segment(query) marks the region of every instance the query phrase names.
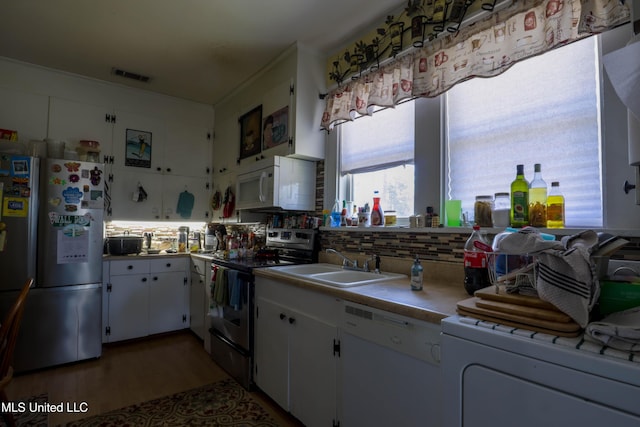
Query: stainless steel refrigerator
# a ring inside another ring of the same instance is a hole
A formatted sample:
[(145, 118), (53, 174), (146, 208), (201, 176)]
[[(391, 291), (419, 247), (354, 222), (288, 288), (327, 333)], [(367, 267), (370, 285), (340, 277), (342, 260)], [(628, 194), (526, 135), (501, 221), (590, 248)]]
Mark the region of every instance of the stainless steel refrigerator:
[(72, 160), (36, 158), (16, 155), (0, 154), (0, 180), (2, 203), (0, 222), (0, 269), (2, 276), (0, 283), (0, 315), (4, 316), (23, 283), (30, 277), (36, 277), (36, 284), (28, 296), (14, 357), (14, 369), (18, 372), (31, 370), (101, 356), (103, 217), (104, 198), (103, 165)]

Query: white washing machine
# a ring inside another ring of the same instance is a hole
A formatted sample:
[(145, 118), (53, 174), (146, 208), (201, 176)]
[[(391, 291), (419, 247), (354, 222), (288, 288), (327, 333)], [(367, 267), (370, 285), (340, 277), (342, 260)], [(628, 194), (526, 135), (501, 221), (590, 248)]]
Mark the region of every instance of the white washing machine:
[(442, 368), (444, 388), (443, 427), (564, 427), (568, 426), (593, 427), (609, 426), (622, 427), (640, 426), (640, 357), (584, 341), (582, 337), (574, 338), (562, 338), (458, 316), (453, 316), (442, 321)]

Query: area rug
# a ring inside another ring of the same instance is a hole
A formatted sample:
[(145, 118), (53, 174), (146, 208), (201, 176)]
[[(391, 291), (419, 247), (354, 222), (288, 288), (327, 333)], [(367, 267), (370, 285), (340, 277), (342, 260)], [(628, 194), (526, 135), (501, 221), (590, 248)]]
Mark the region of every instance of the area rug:
[[(18, 412), (14, 413), (14, 419), (17, 427), (37, 426), (42, 427), (48, 425), (48, 416), (46, 412), (33, 412), (28, 409), (34, 404), (45, 404), (48, 400), (47, 394), (43, 394), (27, 398), (17, 399), (15, 403), (24, 403), (25, 410), (22, 412)], [(0, 416), (0, 426), (6, 426), (4, 419)]]
[(278, 427), (277, 423), (255, 399), (248, 392), (232, 379), (226, 379), (215, 383), (169, 396), (138, 404), (68, 423), (66, 427), (79, 427), (98, 426), (102, 427), (119, 426), (206, 426), (259, 427)]

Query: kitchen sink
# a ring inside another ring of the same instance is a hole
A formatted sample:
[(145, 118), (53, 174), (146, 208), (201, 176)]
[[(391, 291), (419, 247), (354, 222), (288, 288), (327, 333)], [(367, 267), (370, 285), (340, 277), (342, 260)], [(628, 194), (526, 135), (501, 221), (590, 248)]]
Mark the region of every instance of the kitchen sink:
[(290, 266), (272, 267), (272, 269), (293, 276), (331, 286), (343, 288), (365, 285), (375, 283), (397, 279), (402, 279), (407, 277), (406, 275), (394, 273), (377, 273), (364, 271), (343, 269), (339, 266), (331, 264), (320, 263), (316, 264), (311, 264)]

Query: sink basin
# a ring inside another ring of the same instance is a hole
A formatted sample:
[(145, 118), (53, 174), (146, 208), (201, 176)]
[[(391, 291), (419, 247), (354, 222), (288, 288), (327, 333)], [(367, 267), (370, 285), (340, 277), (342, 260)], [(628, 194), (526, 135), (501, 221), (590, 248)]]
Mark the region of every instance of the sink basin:
[(337, 287), (344, 288), (364, 285), (386, 281), (406, 278), (406, 275), (394, 273), (378, 273), (362, 271), (344, 269), (339, 266), (331, 264), (320, 263), (316, 264), (311, 264), (290, 266), (272, 267), (272, 270), (280, 271), (289, 275), (324, 284)]

